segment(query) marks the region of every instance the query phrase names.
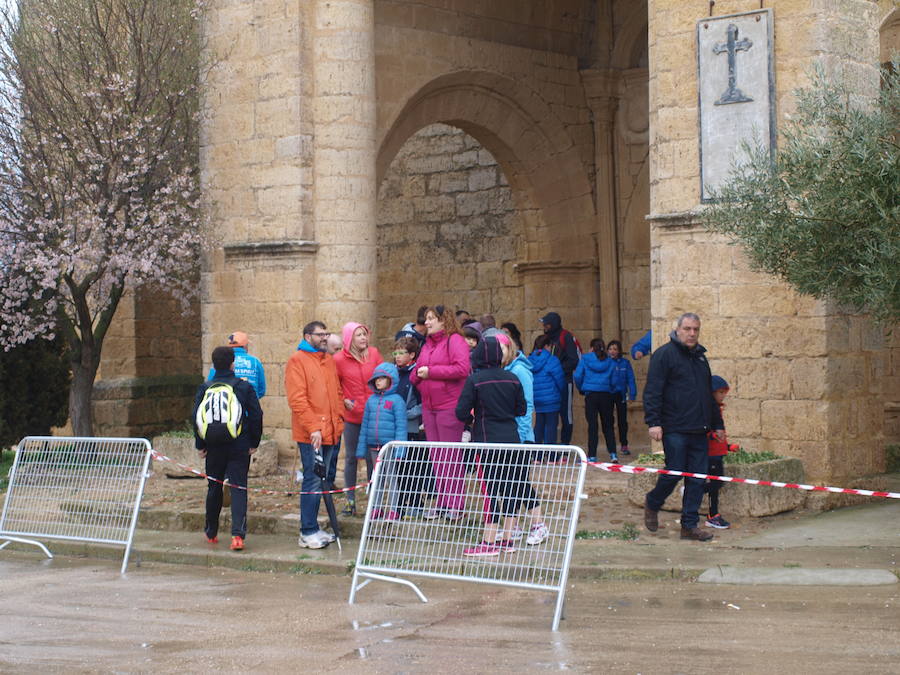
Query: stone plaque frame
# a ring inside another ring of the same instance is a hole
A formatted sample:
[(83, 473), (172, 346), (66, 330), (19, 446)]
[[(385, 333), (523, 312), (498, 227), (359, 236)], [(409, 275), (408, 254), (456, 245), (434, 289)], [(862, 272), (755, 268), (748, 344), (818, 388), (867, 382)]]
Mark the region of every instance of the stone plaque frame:
[[(774, 9), (768, 8), (748, 12), (704, 18), (697, 21), (696, 47), (697, 51), (698, 123), (701, 203), (714, 201), (709, 195), (709, 188), (715, 188), (727, 178), (735, 153), (744, 141), (768, 143), (770, 155), (774, 156), (777, 141), (774, 54)], [(746, 76), (749, 59), (751, 76)]]

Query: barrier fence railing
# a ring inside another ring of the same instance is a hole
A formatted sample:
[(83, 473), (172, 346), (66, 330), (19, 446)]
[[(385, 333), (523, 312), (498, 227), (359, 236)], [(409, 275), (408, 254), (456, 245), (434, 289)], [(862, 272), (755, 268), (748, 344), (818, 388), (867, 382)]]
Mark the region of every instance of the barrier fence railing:
[(123, 438), (26, 437), (19, 443), (11, 471), (0, 522), (0, 550), (13, 541), (38, 546), (49, 558), (54, 557), (40, 539), (73, 540), (125, 546), (121, 573), (126, 571), (151, 455), (150, 443), (147, 439)]
[(572, 446), (548, 446), (508, 444), (393, 442), (382, 447), (375, 470), (348, 602), (354, 603), (357, 591), (376, 579), (410, 586), (424, 603), (428, 601), (419, 588), (406, 577), (422, 577), (487, 583), (556, 593), (557, 598), (552, 627), (556, 631), (563, 613), (566, 586), (584, 485), (586, 460), (582, 449)]

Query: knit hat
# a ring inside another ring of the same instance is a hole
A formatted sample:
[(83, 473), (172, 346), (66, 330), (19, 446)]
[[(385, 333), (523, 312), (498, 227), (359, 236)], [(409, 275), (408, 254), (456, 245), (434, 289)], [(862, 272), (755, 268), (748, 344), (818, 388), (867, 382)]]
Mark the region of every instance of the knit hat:
[(235, 331), (227, 337), (227, 345), (233, 347), (241, 347), (246, 348), (249, 343), (248, 335), (246, 333), (239, 331)]
[(723, 389), (729, 390), (730, 387), (726, 380), (722, 377), (717, 375), (713, 375), (711, 379), (712, 389), (713, 392)]

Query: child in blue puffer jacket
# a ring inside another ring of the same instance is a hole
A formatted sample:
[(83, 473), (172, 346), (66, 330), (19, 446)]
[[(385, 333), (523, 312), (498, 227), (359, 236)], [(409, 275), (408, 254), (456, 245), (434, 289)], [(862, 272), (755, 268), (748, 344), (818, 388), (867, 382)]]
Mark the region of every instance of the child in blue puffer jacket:
[(550, 337), (541, 334), (535, 339), (533, 351), (528, 358), (532, 365), (533, 375), (533, 390), (535, 414), (534, 436), (537, 444), (555, 445), (557, 440), (557, 428), (563, 393), (566, 386), (564, 373), (559, 360), (549, 350)]
[(633, 369), (629, 361), (622, 355), (622, 343), (618, 340), (611, 340), (607, 345), (607, 352), (614, 365), (613, 381), (616, 397), (614, 407), (618, 423), (619, 439), (622, 455), (631, 455), (628, 444), (627, 402), (636, 400), (637, 389)]
[(588, 461), (597, 462), (597, 450), (599, 439), (597, 419), (599, 415), (603, 432), (611, 462), (618, 462), (613, 421), (613, 411), (615, 403), (615, 364), (606, 352), (604, 340), (596, 338), (590, 342), (591, 352), (582, 357), (574, 373), (573, 379), (578, 391), (585, 396), (585, 414), (588, 425)]
[[(407, 437), (407, 424), (406, 403), (396, 392), (399, 381), (399, 374), (395, 365), (388, 363), (381, 363), (375, 369), (367, 384), (373, 392), (366, 402), (356, 453), (357, 458), (366, 457), (366, 452), (371, 453), (372, 461), (376, 460), (381, 446), (391, 441), (405, 441)], [(375, 520), (385, 516), (388, 521), (399, 520), (398, 508), (399, 498), (398, 481), (397, 477), (399, 462), (403, 457), (405, 448), (397, 447), (390, 457), (385, 456), (379, 468), (380, 477), (379, 481), (380, 489), (372, 491), (371, 498), (372, 504), (371, 519)]]

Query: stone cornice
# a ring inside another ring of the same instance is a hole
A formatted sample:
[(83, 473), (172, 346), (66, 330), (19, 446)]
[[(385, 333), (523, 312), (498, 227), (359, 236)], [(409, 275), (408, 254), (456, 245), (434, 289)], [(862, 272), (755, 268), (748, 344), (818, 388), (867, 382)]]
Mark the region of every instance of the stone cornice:
[(645, 217), (646, 220), (662, 228), (689, 227), (701, 226), (700, 211), (696, 210), (690, 210), (689, 211), (662, 213), (651, 213)]
[(266, 241), (230, 243), (223, 246), (226, 259), (263, 257), (268, 258), (294, 257), (302, 255), (311, 255), (316, 253), (319, 247), (319, 243), (315, 241), (301, 240), (283, 240), (281, 241)]
[(592, 269), (596, 267), (596, 261), (592, 259), (584, 259), (582, 260), (548, 260), (532, 261), (516, 263), (514, 267), (517, 273), (548, 272), (578, 272), (587, 269)]

